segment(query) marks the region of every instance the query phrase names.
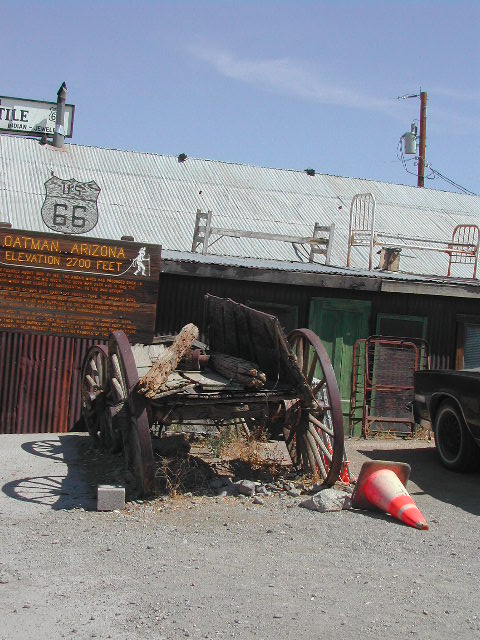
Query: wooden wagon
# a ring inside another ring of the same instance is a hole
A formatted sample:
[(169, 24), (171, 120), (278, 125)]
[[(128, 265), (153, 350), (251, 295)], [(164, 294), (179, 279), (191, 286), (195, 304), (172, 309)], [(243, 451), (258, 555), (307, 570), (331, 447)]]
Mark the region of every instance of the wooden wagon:
[[(177, 367), (159, 388), (145, 392), (145, 379), (172, 340), (164, 338), (147, 345), (131, 345), (123, 332), (117, 331), (110, 335), (107, 345), (92, 346), (84, 359), (82, 371), (82, 409), (86, 426), (96, 445), (109, 450), (123, 450), (127, 466), (134, 476), (139, 493), (144, 496), (151, 495), (155, 488), (155, 477), (152, 438), (160, 436), (163, 427), (191, 420), (208, 419), (221, 423), (228, 419), (243, 418), (247, 424), (259, 424), (267, 428), (272, 437), (284, 439), (294, 465), (300, 471), (317, 475), (330, 487), (339, 479), (344, 457), (344, 430), (339, 391), (331, 363), (318, 337), (309, 329), (296, 329), (286, 337), (276, 317), (258, 311), (230, 300), (207, 295), (205, 299), (205, 326), (208, 345), (192, 344)], [(228, 375), (218, 363), (226, 360), (232, 363), (248, 361), (252, 365), (246, 374), (245, 368), (237, 375)]]

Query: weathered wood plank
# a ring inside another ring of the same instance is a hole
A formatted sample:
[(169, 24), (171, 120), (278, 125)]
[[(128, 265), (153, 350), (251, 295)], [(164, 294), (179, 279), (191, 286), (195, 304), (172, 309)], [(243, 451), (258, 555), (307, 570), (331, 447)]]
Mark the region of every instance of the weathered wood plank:
[(199, 334), (198, 328), (192, 324), (187, 324), (175, 338), (173, 344), (162, 351), (148, 373), (140, 379), (138, 391), (149, 397), (160, 391), (170, 375), (176, 368), (180, 360), (190, 349), (195, 339), (197, 339)]
[(228, 379), (216, 372), (212, 371), (196, 372), (191, 371), (189, 372), (184, 372), (183, 377), (195, 383), (196, 386), (206, 391), (224, 391), (222, 390), (231, 391), (235, 390), (238, 391), (244, 391), (244, 386)]

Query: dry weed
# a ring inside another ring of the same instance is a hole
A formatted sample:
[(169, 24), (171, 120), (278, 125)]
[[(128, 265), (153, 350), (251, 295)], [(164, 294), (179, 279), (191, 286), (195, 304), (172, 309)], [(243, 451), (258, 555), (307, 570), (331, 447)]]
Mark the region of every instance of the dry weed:
[(167, 458), (161, 458), (156, 471), (157, 486), (160, 491), (168, 494), (171, 498), (187, 492), (204, 492), (211, 474), (210, 468), (202, 461), (194, 457), (189, 455), (185, 456), (175, 456)]
[(419, 440), (431, 440), (432, 435), (430, 430), (419, 426), (416, 426), (414, 433), (408, 432), (401, 432), (393, 430), (377, 431), (369, 431), (367, 434), (367, 439), (371, 439), (394, 440), (398, 439)]
[(284, 458), (278, 447), (273, 448), (266, 445), (269, 439), (268, 431), (258, 426), (249, 436), (245, 432), (237, 433), (234, 437), (230, 436), (223, 448), (221, 453), (223, 458), (229, 461), (234, 461), (241, 462), (253, 472), (261, 472), (270, 476), (275, 477), (285, 470), (285, 465)]
[(203, 445), (197, 442), (189, 455), (182, 455), (157, 457), (156, 480), (157, 490), (174, 498), (189, 492), (198, 495), (211, 493), (210, 480), (220, 473), (229, 477), (259, 479), (270, 481), (285, 473), (292, 465), (286, 462), (281, 447), (269, 441), (269, 435), (264, 429), (256, 428), (251, 432), (246, 429), (244, 423), (235, 422), (221, 425), (218, 435), (209, 436), (202, 440)]
[(432, 441), (432, 430), (424, 427), (418, 426), (417, 426), (414, 437), (415, 439)]

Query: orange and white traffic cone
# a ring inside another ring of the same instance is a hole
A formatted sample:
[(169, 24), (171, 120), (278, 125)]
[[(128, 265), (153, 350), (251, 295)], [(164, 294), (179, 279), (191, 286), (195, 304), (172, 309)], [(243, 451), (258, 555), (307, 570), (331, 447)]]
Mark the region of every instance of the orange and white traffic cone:
[(428, 526), (422, 514), (405, 488), (410, 472), (409, 464), (384, 461), (368, 461), (362, 466), (352, 498), (352, 507), (363, 509), (378, 509), (389, 514), (414, 528), (428, 530)]

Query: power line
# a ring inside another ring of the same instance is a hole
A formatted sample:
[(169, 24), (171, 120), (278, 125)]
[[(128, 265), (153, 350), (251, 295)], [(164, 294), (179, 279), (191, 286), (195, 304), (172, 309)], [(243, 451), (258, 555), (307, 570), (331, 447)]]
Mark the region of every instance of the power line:
[[(431, 172), (424, 178), (431, 180), (439, 178), (445, 181), (449, 184), (467, 195), (472, 195), (476, 196), (477, 194), (457, 183), (443, 174), (439, 171), (432, 167), (430, 163), (425, 162), (425, 166)], [(417, 175), (416, 173), (409, 170), (406, 163), (413, 161), (417, 164), (420, 160), (420, 156), (416, 156), (410, 159), (406, 159), (403, 151), (402, 136), (399, 140), (397, 147), (397, 157), (402, 163), (404, 170), (411, 175)]]
[(451, 185), (468, 195), (472, 195), (476, 196), (477, 194), (462, 186), (457, 183), (451, 179), (447, 177), (434, 168), (428, 163), (428, 167), (434, 175), (434, 177), (438, 177), (442, 179)]

